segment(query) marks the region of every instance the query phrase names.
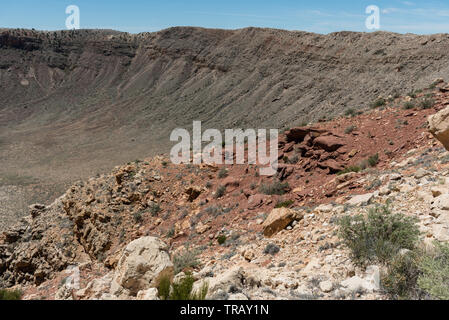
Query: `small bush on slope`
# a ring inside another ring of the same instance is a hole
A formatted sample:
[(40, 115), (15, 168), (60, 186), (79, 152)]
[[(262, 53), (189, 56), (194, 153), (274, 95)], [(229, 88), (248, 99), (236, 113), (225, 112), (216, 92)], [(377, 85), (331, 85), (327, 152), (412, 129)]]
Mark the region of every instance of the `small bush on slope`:
[(170, 278), (166, 277), (162, 278), (158, 287), (158, 291), (159, 297), (163, 300), (205, 300), (208, 292), (208, 284), (205, 282), (198, 292), (192, 292), (193, 286), (195, 281), (191, 273), (187, 273), (185, 277), (177, 283), (171, 283)]
[(448, 300), (449, 298), (449, 243), (440, 244), (442, 243), (436, 243), (435, 252), (423, 256), (419, 263), (419, 267), (422, 272), (418, 279), (418, 286), (430, 294), (433, 298)]
[(360, 215), (352, 217), (348, 216), (343, 217), (339, 222), (340, 227), (339, 234), (345, 244), (351, 251), (352, 258), (355, 263), (362, 266), (374, 262), (386, 263), (398, 253), (402, 249), (408, 249), (413, 250), (416, 246), (419, 234), (418, 227), (415, 225), (417, 220), (406, 216), (402, 214), (393, 214), (386, 206), (371, 208), (366, 216)]
[(276, 204), (275, 208), (287, 208), (291, 206), (294, 202), (293, 200), (284, 200), (286, 201), (281, 201)]
[[(381, 284), (385, 292), (395, 299), (449, 299), (449, 244), (436, 242), (434, 251), (428, 252), (418, 247), (419, 230), (416, 224), (417, 220), (400, 214), (392, 214), (387, 207), (378, 207), (369, 211), (367, 216), (344, 217), (339, 221), (340, 226), (339, 235), (351, 251), (353, 262), (361, 266), (365, 266), (369, 263), (378, 262), (386, 266), (386, 272), (382, 274)], [(400, 249), (409, 249), (405, 252)]]
[(417, 283), (420, 274), (418, 263), (421, 255), (417, 252), (411, 251), (404, 254), (399, 254), (392, 259), (387, 268), (387, 272), (383, 275), (381, 280), (383, 288), (390, 297), (394, 299), (418, 299), (425, 296), (425, 292), (419, 289)]
[(267, 195), (282, 195), (286, 193), (286, 190), (289, 186), (287, 182), (283, 183), (277, 180), (269, 184), (262, 184), (259, 189), (260, 192)]
[(21, 300), (22, 294), (23, 293), (19, 290), (14, 290), (0, 289), (0, 300)]
[(174, 256), (173, 258), (174, 270), (175, 275), (187, 268), (192, 268), (197, 267), (200, 263), (198, 259), (198, 254), (199, 254), (197, 250), (187, 250), (182, 253)]
[(226, 187), (224, 186), (219, 186), (216, 191), (213, 198), (218, 199), (222, 197), (226, 194)]

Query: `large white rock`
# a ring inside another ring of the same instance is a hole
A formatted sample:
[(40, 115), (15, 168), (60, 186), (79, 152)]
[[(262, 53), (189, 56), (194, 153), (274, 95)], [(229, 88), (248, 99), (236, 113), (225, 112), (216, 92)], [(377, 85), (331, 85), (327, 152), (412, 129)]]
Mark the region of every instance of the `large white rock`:
[(242, 288), (243, 284), (243, 281), (245, 277), (244, 272), (242, 267), (237, 266), (230, 269), (224, 273), (211, 278), (206, 278), (196, 281), (193, 286), (192, 292), (198, 293), (206, 282), (208, 286), (208, 291), (207, 298), (211, 298), (216, 293), (221, 290), (229, 294), (231, 288)]
[(289, 224), (295, 220), (299, 220), (303, 218), (303, 213), (290, 209), (286, 208), (277, 208), (273, 209), (263, 224), (263, 228), (264, 228), (263, 232), (266, 237), (271, 237), (282, 230), (286, 228)]
[(319, 286), (320, 286), (321, 291), (322, 291), (326, 293), (330, 292), (331, 290), (332, 292), (333, 287), (333, 283), (331, 281), (327, 280), (325, 281), (320, 282)]
[(353, 276), (353, 277), (347, 279), (341, 282), (341, 286), (350, 292), (356, 292), (365, 290), (366, 282), (365, 280), (357, 276)]
[(449, 107), (446, 108), (433, 115), (428, 118), (428, 128), (430, 132), (436, 139), (440, 141), (447, 150), (449, 150)]
[(129, 290), (130, 294), (135, 296), (139, 291), (157, 287), (162, 277), (166, 276), (173, 277), (173, 264), (170, 259), (168, 251), (168, 246), (162, 241), (154, 237), (143, 237), (132, 242), (125, 248), (119, 260), (114, 277), (115, 282), (124, 288)]
[(242, 301), (249, 300), (247, 296), (242, 293), (235, 293), (237, 294), (233, 294), (229, 295), (229, 296), (228, 300), (235, 301)]
[(380, 270), (379, 266), (373, 265), (372, 266), (368, 266), (366, 269), (366, 273), (365, 280), (367, 282), (366, 287), (368, 291), (379, 291), (380, 289)]
[(449, 210), (449, 194), (441, 194), (440, 196), (436, 197), (434, 203), (432, 204), (432, 208), (436, 208), (442, 210)]
[(143, 290), (139, 291), (137, 295), (137, 299), (140, 300), (159, 300), (158, 295), (158, 290), (155, 288), (149, 288), (151, 289)]
[(380, 291), (380, 268), (377, 266), (369, 266), (366, 270), (366, 274), (364, 278), (358, 277), (359, 276), (354, 276), (345, 280), (341, 282), (342, 287), (347, 291), (352, 292), (356, 292), (360, 291), (367, 292)]
[(347, 204), (356, 206), (365, 205), (369, 204), (373, 198), (374, 197), (374, 193), (370, 193), (366, 194), (353, 196), (349, 201), (348, 199)]
[(113, 274), (114, 273), (110, 272), (101, 278), (95, 279), (88, 283), (86, 287), (77, 291), (76, 294), (77, 297), (83, 299), (100, 299), (102, 295), (110, 290), (111, 284), (113, 278)]

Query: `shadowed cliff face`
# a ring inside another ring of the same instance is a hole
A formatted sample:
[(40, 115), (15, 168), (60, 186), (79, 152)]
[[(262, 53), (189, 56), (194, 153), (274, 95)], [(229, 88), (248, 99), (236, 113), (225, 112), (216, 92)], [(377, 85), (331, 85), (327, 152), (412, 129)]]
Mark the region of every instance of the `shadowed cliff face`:
[[(348, 108), (360, 109), (368, 106), (380, 95), (403, 93), (427, 86), (436, 78), (449, 72), (449, 35), (416, 36), (387, 33), (359, 33), (343, 32), (326, 35), (266, 29), (214, 30), (195, 28), (173, 28), (158, 32), (133, 35), (112, 31), (87, 31), (41, 32), (25, 30), (0, 30), (0, 185), (8, 189), (1, 194), (8, 194), (9, 186), (19, 187), (27, 195), (25, 203), (51, 200), (73, 181), (108, 169), (112, 166), (168, 150), (170, 146), (168, 139), (171, 130), (177, 127), (189, 128), (194, 120), (202, 120), (204, 128), (281, 128), (340, 114)], [(23, 206), (14, 200), (6, 211), (22, 212)]]

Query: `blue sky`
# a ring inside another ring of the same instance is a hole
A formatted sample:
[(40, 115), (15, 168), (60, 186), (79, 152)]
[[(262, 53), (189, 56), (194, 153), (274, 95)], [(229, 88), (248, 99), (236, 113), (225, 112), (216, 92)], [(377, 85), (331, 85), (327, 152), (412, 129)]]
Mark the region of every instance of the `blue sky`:
[(427, 34), (432, 33), (449, 33), (449, 1), (383, 0), (379, 1), (327, 0), (306, 1), (298, 0), (225, 0), (218, 1), (210, 0), (166, 0), (162, 1), (150, 0), (39, 0), (3, 0), (0, 12), (0, 27), (16, 28), (33, 28), (43, 30), (56, 30), (65, 29), (66, 14), (64, 9), (69, 5), (77, 5), (80, 9), (81, 28), (99, 28), (112, 29), (134, 33), (146, 31), (155, 31), (174, 26), (198, 26), (212, 28), (236, 29), (250, 26), (265, 27), (326, 33), (343, 30), (356, 31), (368, 31), (365, 26), (366, 13), (365, 8), (370, 5), (377, 5), (381, 11), (380, 30), (407, 33)]

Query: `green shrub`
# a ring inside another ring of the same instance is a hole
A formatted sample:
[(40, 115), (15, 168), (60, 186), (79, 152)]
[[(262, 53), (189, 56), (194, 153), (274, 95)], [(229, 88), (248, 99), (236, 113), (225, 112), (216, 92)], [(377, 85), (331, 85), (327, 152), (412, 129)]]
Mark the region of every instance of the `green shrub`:
[(152, 216), (157, 216), (158, 213), (162, 210), (160, 206), (156, 203), (151, 203), (149, 207), (150, 212)]
[(386, 103), (385, 99), (381, 98), (372, 103), (371, 107), (374, 109), (375, 108), (377, 108), (385, 105)]
[(362, 169), (358, 166), (350, 166), (341, 171), (336, 174), (339, 175), (340, 175), (352, 172), (360, 172)]
[(277, 203), (275, 207), (276, 208), (286, 208), (292, 205), (295, 202), (292, 200), (285, 200), (287, 201), (282, 201)]
[(194, 280), (194, 279), (189, 272), (179, 283), (172, 283), (172, 290), (170, 296), (170, 300), (193, 300), (191, 294), (193, 286)]
[(214, 198), (218, 199), (222, 197), (226, 194), (226, 187), (224, 186), (219, 186), (216, 191), (214, 197)]
[(349, 134), (353, 132), (357, 127), (354, 125), (350, 125), (352, 126), (348, 126), (345, 130), (345, 132), (344, 130), (345, 134)]
[(363, 170), (369, 167), (374, 167), (378, 164), (379, 160), (379, 155), (378, 153), (376, 154), (369, 157), (369, 158), (362, 161), (359, 166), (360, 166)]
[(280, 252), (280, 247), (273, 243), (270, 243), (265, 247), (264, 252), (266, 254), (275, 255)]
[(377, 165), (379, 161), (379, 155), (377, 152), (375, 155), (371, 156), (368, 158), (368, 162), (369, 166), (373, 167)]
[(435, 101), (432, 99), (427, 98), (423, 100), (420, 103), (420, 108), (423, 109), (428, 109), (432, 108), (435, 104)]
[(193, 277), (189, 276), (187, 276), (178, 283), (173, 283), (172, 286), (172, 290), (173, 290), (170, 296), (170, 300), (191, 300), (191, 293), (193, 286), (194, 281)]
[(415, 108), (415, 107), (414, 103), (410, 101), (411, 102), (406, 102), (404, 105), (404, 109), (408, 110), (411, 109)]
[(205, 300), (208, 292), (208, 284), (205, 282), (198, 292), (192, 293), (193, 285), (195, 281), (191, 273), (186, 273), (185, 277), (178, 282), (177, 283), (171, 282), (169, 277), (162, 278), (160, 282), (158, 287), (158, 291), (159, 297), (163, 300), (175, 300), (179, 301), (184, 300)]
[(389, 264), (385, 275), (382, 275), (381, 283), (383, 288), (390, 297), (394, 299), (418, 299), (425, 293), (417, 287), (417, 283), (420, 272), (418, 265), (419, 254), (413, 251), (411, 251), (404, 254), (399, 254), (394, 257)]
[(438, 299), (449, 300), (449, 244), (436, 243), (435, 252), (423, 256), (419, 264), (419, 268), (423, 271), (418, 280), (418, 286), (427, 292), (433, 297)]
[(227, 238), (225, 235), (220, 235), (217, 239), (218, 243), (221, 245), (222, 245), (226, 242)]
[(345, 112), (345, 116), (349, 116), (354, 117), (357, 113), (355, 109), (351, 108), (347, 109)]
[(347, 216), (340, 219), (339, 224), (339, 235), (342, 239), (344, 244), (351, 250), (351, 257), (355, 264), (363, 266), (373, 262), (386, 263), (398, 253), (402, 249), (414, 249), (419, 235), (419, 230), (416, 224), (417, 219), (406, 216), (400, 213), (393, 214), (386, 206), (371, 208), (367, 215)]
[(168, 237), (166, 238), (172, 238), (175, 234), (175, 228), (173, 227), (169, 229), (166, 236)]
[(223, 178), (227, 177), (228, 175), (228, 170), (224, 167), (223, 167), (219, 170), (218, 174), (218, 178), (222, 179)]
[(198, 259), (199, 252), (196, 250), (185, 250), (184, 252), (174, 256), (173, 258), (174, 270), (175, 275), (187, 268), (193, 268), (198, 267), (200, 263)]
[(141, 211), (137, 211), (139, 212), (135, 212), (133, 215), (133, 218), (135, 223), (141, 223), (143, 220), (143, 215)]
[(408, 93), (408, 96), (414, 99), (418, 96), (417, 95), (416, 92), (412, 91)]
[(0, 289), (0, 300), (21, 300), (22, 296), (23, 293), (19, 290), (12, 290), (4, 289)]
[(170, 296), (171, 282), (170, 277), (166, 276), (163, 276), (160, 281), (157, 290), (158, 288), (158, 295), (160, 299), (164, 300), (168, 300)]
[(282, 195), (286, 193), (286, 188), (287, 190), (289, 186), (287, 182), (283, 183), (278, 180), (276, 180), (269, 184), (262, 184), (259, 189), (260, 192), (267, 195)]

